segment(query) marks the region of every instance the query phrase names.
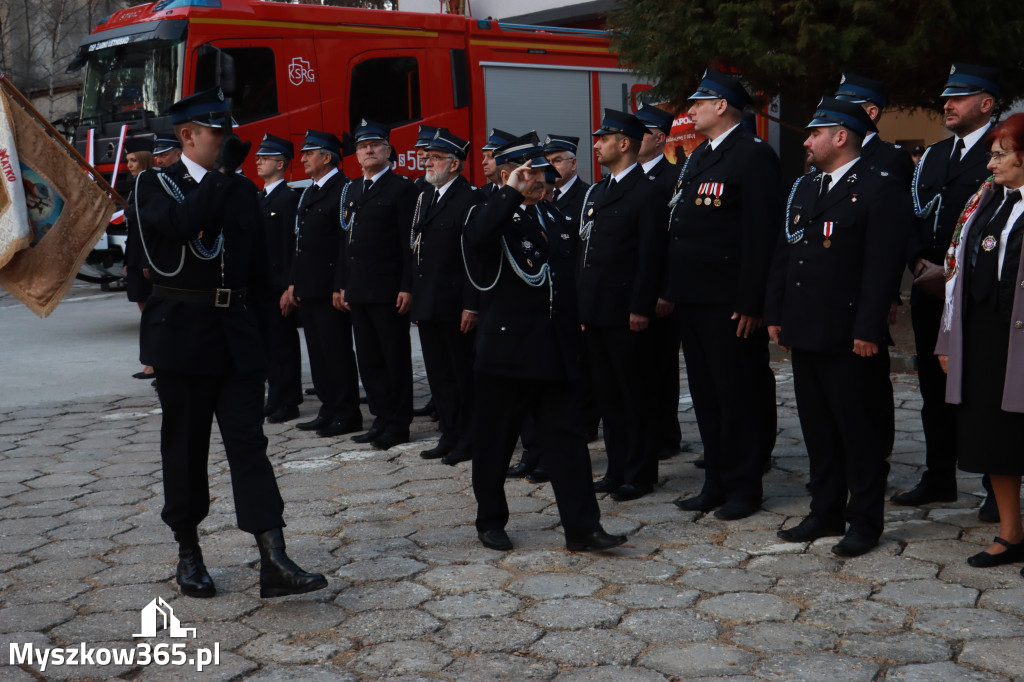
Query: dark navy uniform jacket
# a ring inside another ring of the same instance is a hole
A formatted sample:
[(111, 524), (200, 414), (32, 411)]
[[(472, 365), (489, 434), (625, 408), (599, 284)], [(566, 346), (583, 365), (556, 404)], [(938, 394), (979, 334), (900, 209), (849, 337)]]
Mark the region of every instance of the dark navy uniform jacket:
[(345, 253), (340, 224), (340, 200), (342, 189), (349, 180), (339, 172), (325, 182), (323, 187), (316, 189), (312, 185), (303, 191), (297, 211), (297, 230), (294, 255), (291, 264), (289, 281), (294, 287), (294, 295), (300, 298), (331, 300), (334, 289), (335, 272), (340, 253)]
[(901, 146), (882, 140), (876, 134), (862, 147), (861, 158), (869, 165), (886, 172), (903, 188), (909, 188), (911, 183), (914, 171), (914, 163), (909, 153)]
[(428, 185), (419, 198), (418, 221), (412, 226), (413, 264), (412, 304), (410, 315), (412, 320), (440, 320), (459, 321), (463, 310), (477, 311), (479, 306), (479, 292), (466, 281), (461, 248), (461, 237), (464, 218), (469, 207), (484, 201), (483, 193), (472, 185), (465, 177), (458, 175), (435, 206), (429, 206), (436, 189)]
[[(594, 185), (582, 211), (583, 230), (578, 265), (577, 283), (581, 324), (600, 326), (628, 326), (630, 313), (652, 318), (664, 277), (667, 204), (659, 196), (655, 186), (647, 179), (638, 163), (622, 180), (612, 184), (609, 177)], [(586, 238), (586, 227), (590, 222), (589, 239)]]
[(648, 180), (654, 182), (661, 192), (667, 197), (671, 197), (678, 179), (679, 167), (669, 161), (668, 158), (663, 156), (655, 166), (646, 173)]
[(405, 177), (389, 170), (374, 182), (368, 194), (364, 195), (362, 178), (355, 178), (348, 187), (343, 208), (347, 228), (338, 251), (338, 267), (335, 274), (334, 290), (344, 289), (346, 302), (360, 304), (385, 304), (394, 305), (399, 292), (412, 292), (412, 255), (409, 242), (409, 231), (412, 223), (417, 193), (414, 184)]
[[(536, 381), (573, 381), (578, 379), (581, 335), (576, 306), (574, 274), (578, 234), (564, 227), (564, 218), (549, 201), (537, 204), (545, 225), (541, 227), (520, 208), (524, 196), (508, 186), (502, 188), (485, 203), (475, 208), (464, 230), (468, 273), (479, 286), (492, 288), (482, 292), (474, 369), (479, 372)], [(538, 286), (527, 285), (507, 260), (505, 245), (517, 267), (530, 275), (537, 275), (547, 264), (552, 278)]]
[[(269, 324), (272, 301), (257, 189), (245, 176), (209, 171), (198, 184), (180, 161), (165, 169), (150, 169), (138, 175), (136, 187), (139, 209), (140, 231), (152, 263), (150, 274), (153, 285), (211, 293), (209, 304), (166, 299), (154, 292), (143, 311), (140, 331), (141, 361), (160, 369), (178, 372), (214, 375), (265, 370), (264, 336)], [(222, 284), (220, 256), (205, 261), (197, 257), (187, 241), (202, 234), (202, 243), (209, 249), (222, 230), (224, 235), (224, 279)], [(218, 308), (213, 305), (213, 291), (219, 288), (246, 289), (244, 302)], [(166, 192), (158, 177), (164, 175), (173, 181), (185, 196), (181, 203)], [(172, 276), (160, 274), (175, 272), (185, 256), (179, 273)]]
[(762, 318), (766, 282), (780, 226), (784, 199), (780, 165), (774, 149), (741, 126), (733, 130), (713, 151), (707, 141), (694, 150), (676, 187), (675, 205), (670, 214), (669, 266), (663, 297), (675, 303), (724, 305), (733, 307), (734, 312)]
[(947, 177), (948, 160), (952, 152), (955, 138), (951, 137), (931, 145), (916, 168), (913, 188), (921, 207), (925, 207), (937, 195), (942, 194), (941, 206), (936, 214), (934, 206), (930, 213), (918, 221), (910, 251), (911, 265), (920, 256), (934, 263), (941, 263), (945, 253), (951, 242), (955, 225), (967, 202), (991, 173), (987, 169), (989, 147), (982, 140), (974, 144), (961, 160), (951, 176)]
[(583, 206), (584, 198), (589, 185), (583, 181), (578, 177), (566, 193), (560, 195), (557, 201), (552, 202), (564, 216), (566, 226), (579, 232), (581, 211)]
[(275, 291), (282, 291), (289, 286), (291, 264), (294, 257), (296, 237), (295, 233), (296, 213), (300, 195), (282, 180), (269, 195), (261, 196), (260, 207), (264, 218), (265, 234), (270, 272), (271, 285)]
[[(807, 174), (800, 179), (787, 208), (786, 230), (781, 234), (772, 265), (765, 311), (765, 324), (781, 326), (779, 344), (812, 351), (841, 353), (852, 351), (854, 338), (885, 346), (887, 339), (887, 317), (893, 292), (902, 273), (904, 246), (912, 225), (913, 216), (909, 198), (902, 187), (862, 160), (850, 168), (819, 204), (818, 199), (822, 173)], [(831, 235), (825, 236), (826, 222)], [(794, 238), (802, 228), (802, 238)]]

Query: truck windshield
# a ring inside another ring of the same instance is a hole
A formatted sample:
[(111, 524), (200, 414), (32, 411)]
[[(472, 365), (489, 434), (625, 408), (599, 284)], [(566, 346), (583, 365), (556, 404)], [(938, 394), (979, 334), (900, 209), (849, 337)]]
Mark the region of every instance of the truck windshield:
[(168, 107), (181, 95), (181, 69), (184, 41), (150, 40), (98, 49), (88, 54), (81, 117), (81, 125), (95, 125), (114, 122), (124, 122), (164, 115)]

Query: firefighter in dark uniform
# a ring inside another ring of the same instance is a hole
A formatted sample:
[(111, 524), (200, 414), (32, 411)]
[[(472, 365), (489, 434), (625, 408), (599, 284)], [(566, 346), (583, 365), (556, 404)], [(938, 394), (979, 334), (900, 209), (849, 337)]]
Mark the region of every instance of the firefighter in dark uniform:
[(281, 314), (288, 315), (297, 307), (305, 338), (314, 388), (321, 403), (317, 418), (295, 425), (302, 430), (312, 430), (322, 437), (334, 437), (361, 430), (362, 418), (359, 408), (358, 378), (352, 340), (352, 325), (349, 313), (336, 310), (333, 301), (335, 271), (338, 266), (339, 248), (345, 248), (340, 219), (341, 192), (349, 180), (337, 169), (341, 159), (342, 142), (334, 135), (323, 131), (307, 130), (300, 156), (304, 169), (313, 182), (302, 191), (297, 211), (295, 252), (290, 271), (290, 286), (280, 300)]
[(899, 145), (882, 140), (878, 134), (877, 125), (885, 108), (889, 101), (885, 86), (882, 81), (850, 73), (843, 73), (840, 84), (835, 94), (836, 99), (860, 104), (868, 114), (872, 124), (864, 141), (861, 156), (862, 160), (874, 167), (885, 171), (904, 188), (910, 187), (914, 169), (914, 164), (907, 150)]
[[(580, 215), (588, 184), (578, 177), (576, 155), (579, 137), (559, 135), (548, 135), (544, 141), (544, 150), (547, 161), (557, 174), (554, 178), (551, 201), (564, 217), (567, 228), (578, 232)], [(527, 417), (522, 434), (523, 452), (520, 461), (508, 469), (508, 477), (524, 477), (532, 483), (541, 483), (550, 480), (548, 474), (539, 464), (541, 457), (539, 440), (531, 419)], [(581, 357), (580, 393), (583, 404), (584, 427), (588, 442), (596, 439), (600, 420), (585, 352)]]
[[(285, 174), (294, 156), (294, 146), (290, 141), (267, 133), (264, 137), (256, 154), (257, 175), (263, 180), (264, 186), (260, 193), (260, 205), (263, 216), (272, 289), (278, 302), (288, 287), (291, 263), (295, 249), (295, 222), (299, 196), (285, 181)], [(268, 342), (268, 395), (264, 411), (270, 424), (294, 420), (299, 414), (298, 406), (303, 400), (301, 381), (301, 349), (295, 312), (291, 310), (288, 315), (275, 314)]]
[(490, 131), (487, 141), (481, 149), (483, 159), (482, 164), (484, 174), (488, 181), (481, 189), (487, 198), (497, 192), (501, 185), (499, 175), (493, 155), (495, 149), (506, 144), (516, 136), (496, 128)]
[(481, 543), (495, 550), (509, 550), (513, 546), (505, 530), (509, 514), (503, 481), (526, 414), (533, 415), (569, 550), (603, 550), (622, 544), (627, 538), (607, 534), (600, 526), (600, 513), (592, 487), (590, 461), (580, 423), (580, 405), (578, 391), (580, 337), (573, 278), (578, 235), (564, 226), (564, 219), (550, 203), (537, 207), (544, 193), (544, 155), (535, 132), (494, 150), (503, 187), (472, 214), (464, 230), (467, 275), (482, 295), (475, 365), (473, 487), (478, 506), (476, 525)]
[[(680, 392), (679, 381), (679, 354), (680, 346), (673, 313), (668, 314), (651, 320), (651, 330), (655, 338), (656, 366), (656, 393), (653, 399), (655, 414), (654, 452), (657, 459), (666, 459), (679, 452), (682, 437), (678, 413)], [(673, 112), (643, 103), (635, 115), (645, 125), (646, 131), (638, 156), (638, 162), (647, 178), (658, 188), (658, 200), (667, 205), (673, 195), (679, 169), (665, 157), (664, 151), (674, 118)]]
[(335, 281), (335, 301), (338, 309), (351, 311), (360, 373), (374, 422), (366, 433), (353, 437), (353, 441), (369, 443), (381, 450), (409, 441), (409, 427), (412, 420), (412, 369), (409, 314), (412, 288), (412, 253), (409, 247), (409, 235), (417, 194), (413, 182), (391, 170), (388, 160), (390, 149), (387, 127), (363, 120), (354, 133), (357, 157), (362, 169), (362, 177), (352, 181), (342, 196), (343, 235)]
[[(943, 308), (945, 275), (942, 263), (957, 221), (966, 203), (988, 176), (988, 146), (980, 143), (990, 127), (995, 100), (1000, 94), (998, 69), (956, 62), (953, 66), (941, 97), (945, 98), (944, 125), (954, 135), (929, 147), (916, 167), (911, 192), (918, 219), (908, 260), (916, 282), (911, 292), (911, 310), (917, 356), (918, 375), (923, 404), (921, 414), (926, 446), (926, 470), (916, 487), (891, 498), (896, 504), (911, 505), (956, 501), (958, 495), (956, 477), (956, 441), (953, 412), (945, 401), (946, 376), (934, 355)], [(988, 521), (999, 520), (991, 491), (980, 513)]]
[(784, 192), (778, 158), (771, 147), (741, 125), (743, 110), (751, 100), (740, 81), (731, 76), (708, 68), (687, 110), (696, 130), (709, 138), (696, 148), (684, 164), (671, 205), (669, 263), (662, 310), (674, 308), (692, 399), (705, 454), (705, 480), (700, 494), (675, 501), (685, 511), (711, 512), (724, 521), (744, 518), (758, 511), (763, 496), (762, 475), (774, 446), (776, 431), (775, 380), (769, 365), (768, 337), (762, 323), (765, 286), (781, 218)]
[[(419, 125), (416, 139), (413, 146), (417, 157), (418, 169), (425, 169), (427, 152), (426, 147), (430, 144), (439, 128), (437, 127), (425, 125)], [(421, 192), (427, 189), (432, 189), (425, 176), (416, 177), (414, 184), (417, 191)]]
[(861, 555), (877, 545), (883, 530), (883, 511), (888, 469), (888, 404), (878, 400), (879, 385), (890, 381), (887, 340), (887, 317), (892, 294), (904, 265), (904, 248), (913, 220), (909, 196), (899, 184), (860, 158), (862, 139), (870, 129), (871, 119), (859, 105), (826, 97), (817, 107), (805, 145), (809, 162), (817, 169), (797, 180), (786, 205), (785, 223), (772, 266), (765, 313), (771, 338), (786, 350), (791, 350), (798, 413), (810, 464), (811, 509), (802, 523), (777, 533), (784, 541), (809, 542), (830, 535), (846, 535), (831, 550), (843, 558)]
[(170, 167), (142, 172), (136, 182), (142, 244), (150, 262), (153, 293), (143, 313), (141, 328), (142, 361), (155, 367), (162, 413), (161, 452), (165, 501), (161, 517), (173, 531), (180, 548), (176, 579), (184, 595), (211, 598), (216, 590), (204, 564), (198, 540), (198, 525), (209, 512), (208, 454), (213, 417), (217, 418), (231, 475), (238, 528), (255, 535), (260, 554), (260, 595), (267, 598), (307, 592), (327, 586), (324, 576), (304, 572), (286, 556), (283, 535), (283, 503), (267, 453), (267, 440), (262, 431), (266, 358), (263, 341), (272, 307), (256, 187), (236, 171), (250, 148), (229, 132), (231, 100), (216, 89), (188, 96), (167, 109), (185, 151), (181, 160)]
[(153, 152), (155, 165), (159, 167), (168, 167), (179, 160), (181, 156), (181, 142), (176, 138), (173, 130), (156, 133)]
[(410, 317), (417, 323), (425, 368), (439, 422), (441, 436), (438, 445), (420, 453), (424, 459), (441, 458), (445, 464), (452, 465), (472, 459), (472, 433), (471, 429), (473, 348), (479, 307), (479, 293), (465, 281), (460, 240), (464, 217), (470, 207), (484, 200), (483, 194), (461, 174), (470, 143), (457, 137), (445, 128), (439, 128), (426, 147), (426, 179), (429, 187), (418, 196), (410, 239), (413, 252), (414, 270)]
[(580, 316), (597, 403), (603, 425), (608, 464), (604, 477), (594, 483), (595, 492), (609, 492), (616, 501), (633, 500), (650, 493), (657, 481), (658, 462), (653, 448), (657, 425), (652, 390), (656, 372), (654, 336), (650, 328), (663, 280), (666, 239), (667, 203), (661, 200), (654, 184), (647, 180), (636, 160), (646, 128), (633, 114), (607, 109), (600, 128), (593, 132), (598, 162), (609, 170), (609, 176), (589, 189), (582, 208), (581, 245), (577, 277)]

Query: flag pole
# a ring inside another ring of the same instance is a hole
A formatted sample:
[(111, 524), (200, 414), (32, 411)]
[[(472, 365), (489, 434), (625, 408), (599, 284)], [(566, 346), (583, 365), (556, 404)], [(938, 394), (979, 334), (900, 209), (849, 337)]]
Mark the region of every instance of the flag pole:
[(100, 187), (109, 194), (115, 202), (126, 208), (127, 202), (99, 173), (63, 135), (48, 121), (41, 114), (31, 103), (10, 81), (4, 73), (0, 73), (0, 82), (27, 112), (40, 122), (50, 135), (54, 138), (76, 159), (78, 163), (86, 167)]

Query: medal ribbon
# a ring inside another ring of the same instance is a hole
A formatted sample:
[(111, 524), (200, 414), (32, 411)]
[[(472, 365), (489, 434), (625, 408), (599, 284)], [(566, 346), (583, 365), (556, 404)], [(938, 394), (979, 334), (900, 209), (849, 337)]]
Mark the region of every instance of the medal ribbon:
[(823, 234), (826, 239), (830, 238), (833, 231), (834, 226), (834, 222), (823, 222)]

